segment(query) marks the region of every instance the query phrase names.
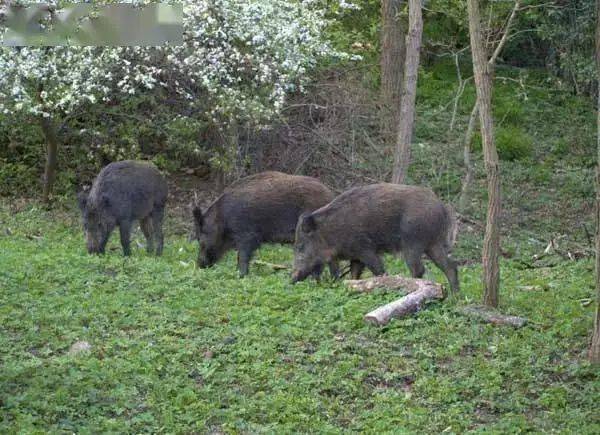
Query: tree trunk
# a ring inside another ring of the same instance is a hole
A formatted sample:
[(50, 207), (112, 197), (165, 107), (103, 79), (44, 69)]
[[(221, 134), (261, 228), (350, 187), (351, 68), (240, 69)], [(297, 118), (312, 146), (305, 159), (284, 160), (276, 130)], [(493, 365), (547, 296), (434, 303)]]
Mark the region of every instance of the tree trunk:
[(410, 146), (412, 138), (414, 125), (416, 93), (418, 74), (420, 50), (423, 26), (421, 4), (421, 0), (409, 0), (409, 27), (407, 36), (406, 55), (403, 84), (403, 90), (401, 99), (397, 139), (394, 165), (392, 178), (392, 182), (399, 184), (404, 182), (410, 161)]
[(461, 213), (464, 213), (468, 207), (470, 200), (470, 192), (473, 179), (473, 168), (471, 158), (471, 147), (475, 129), (475, 126), (478, 114), (477, 100), (471, 112), (463, 146), (463, 151), (465, 170), (465, 175), (462, 182), (461, 191), (458, 203), (458, 207)]
[(225, 172), (223, 168), (219, 167), (214, 170), (215, 176), (214, 174), (215, 193), (218, 195), (222, 194), (225, 188)]
[(481, 29), (481, 21), (479, 9), (479, 0), (467, 0), (469, 19), (470, 37), (476, 88), (480, 119), (480, 127), (483, 145), (484, 159), (488, 182), (488, 204), (486, 228), (482, 257), (483, 267), (484, 295), (484, 304), (493, 307), (497, 307), (499, 302), (499, 285), (500, 281), (499, 268), (499, 254), (500, 250), (499, 229), (500, 201), (500, 185), (499, 162), (493, 134), (493, 123), (491, 107), (492, 81), (491, 73), (493, 66), (488, 61), (483, 42), (483, 35)]
[(43, 189), (43, 200), (45, 203), (49, 203), (53, 188), (56, 176), (57, 164), (58, 145), (57, 130), (52, 118), (48, 117), (42, 117), (40, 121), (41, 126), (46, 142), (46, 159)]
[(381, 59), (381, 100), (383, 105), (382, 128), (382, 133), (387, 144), (392, 145), (395, 128), (398, 125), (405, 57), (404, 27), (400, 15), (403, 0), (382, 0), (381, 8), (382, 22), (381, 42), (382, 46)]
[[(459, 211), (464, 212), (467, 207), (470, 200), (470, 190), (473, 178), (473, 169), (471, 159), (471, 146), (476, 120), (478, 113), (478, 101), (476, 100), (471, 113), (464, 143), (464, 153), (465, 175), (463, 179), (459, 201)], [(515, 0), (515, 2), (508, 19), (506, 25), (503, 35), (488, 62), (490, 69), (493, 70), (497, 58), (508, 40), (510, 32), (511, 26), (521, 5), (521, 0)]]
[(600, 0), (596, 0), (596, 61), (598, 84), (598, 97), (597, 130), (597, 153), (598, 165), (596, 171), (596, 290), (597, 294), (596, 309), (596, 314), (595, 318), (593, 336), (589, 354), (590, 361), (596, 364), (600, 364)]

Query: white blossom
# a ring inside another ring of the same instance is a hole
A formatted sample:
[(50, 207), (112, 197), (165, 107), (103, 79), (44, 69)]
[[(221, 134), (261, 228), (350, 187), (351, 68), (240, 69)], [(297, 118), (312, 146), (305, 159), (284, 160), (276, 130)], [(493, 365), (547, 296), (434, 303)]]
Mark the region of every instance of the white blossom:
[[(322, 37), (328, 23), (315, 0), (184, 0), (184, 44), (180, 46), (138, 47), (0, 47), (0, 112), (24, 111), (33, 115), (44, 114), (65, 115), (81, 105), (110, 100), (116, 93), (133, 94), (144, 89), (166, 87), (191, 104), (202, 103), (208, 119), (221, 120), (234, 117), (247, 121), (261, 122), (277, 114), (283, 106), (287, 91), (301, 89), (306, 79), (306, 71), (315, 66), (319, 57), (335, 55), (347, 56), (333, 51)], [(340, 0), (340, 8), (353, 8), (351, 3)], [(136, 5), (153, 2), (129, 0)], [(25, 4), (38, 1), (20, 1)]]

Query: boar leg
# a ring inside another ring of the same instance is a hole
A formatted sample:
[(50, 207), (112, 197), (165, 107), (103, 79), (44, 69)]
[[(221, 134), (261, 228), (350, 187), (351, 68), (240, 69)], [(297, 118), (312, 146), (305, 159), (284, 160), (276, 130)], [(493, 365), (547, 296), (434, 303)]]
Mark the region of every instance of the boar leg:
[(311, 275), (316, 282), (320, 284), (320, 280), (323, 269), (323, 265), (319, 265), (315, 267), (311, 273)]
[(365, 252), (359, 259), (375, 276), (379, 276), (385, 274), (385, 268), (381, 259), (374, 251), (370, 252)]
[(360, 279), (360, 277), (365, 267), (365, 265), (361, 262), (357, 260), (351, 260), (350, 265), (351, 278), (354, 280)]
[(124, 255), (128, 257), (131, 253), (130, 246), (131, 222), (132, 221), (126, 220), (122, 220), (124, 221), (119, 222), (120, 235), (120, 239)]
[(455, 262), (449, 257), (447, 249), (443, 245), (439, 244), (434, 246), (427, 251), (427, 254), (438, 268), (442, 270), (448, 279), (452, 291), (457, 292), (459, 291), (459, 285), (457, 268)]
[(338, 265), (337, 261), (333, 260), (328, 263), (328, 266), (331, 277), (335, 280), (339, 279), (340, 275), (339, 265)]
[(422, 262), (422, 257), (423, 251), (420, 249), (406, 249), (403, 253), (404, 258), (413, 278), (422, 278), (425, 272), (424, 266)]
[(152, 227), (154, 234), (154, 238), (156, 242), (156, 256), (161, 256), (163, 251), (164, 239), (163, 231), (162, 226), (164, 215), (164, 206), (159, 208), (155, 208), (152, 213)]
[(248, 273), (250, 261), (254, 252), (258, 247), (259, 243), (252, 239), (248, 239), (243, 241), (239, 243), (238, 248), (238, 269), (241, 277), (245, 277)]
[(145, 237), (147, 245), (147, 253), (152, 254), (154, 250), (154, 237), (152, 225), (152, 221), (151, 217), (147, 216), (146, 218), (140, 220), (140, 227)]

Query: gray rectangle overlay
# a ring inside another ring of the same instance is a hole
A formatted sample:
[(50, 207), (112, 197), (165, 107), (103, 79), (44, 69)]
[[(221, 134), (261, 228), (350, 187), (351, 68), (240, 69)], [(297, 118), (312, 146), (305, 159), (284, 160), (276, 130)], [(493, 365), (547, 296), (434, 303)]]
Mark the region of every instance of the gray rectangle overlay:
[(159, 3), (147, 5), (142, 7), (129, 4), (115, 4), (101, 6), (81, 3), (69, 5), (58, 10), (44, 4), (21, 6), (15, 5), (0, 7), (0, 45), (7, 46), (142, 46), (183, 45), (183, 4), (169, 4)]

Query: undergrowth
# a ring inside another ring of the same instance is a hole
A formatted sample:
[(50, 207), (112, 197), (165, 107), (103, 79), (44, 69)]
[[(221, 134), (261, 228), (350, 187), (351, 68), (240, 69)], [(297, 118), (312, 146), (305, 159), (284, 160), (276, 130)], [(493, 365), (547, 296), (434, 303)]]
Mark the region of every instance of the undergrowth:
[[(328, 432), (462, 433), (466, 431), (502, 433), (537, 431), (591, 434), (600, 432), (598, 408), (600, 372), (584, 360), (592, 324), (593, 274), (591, 261), (563, 262), (551, 268), (522, 269), (514, 259), (502, 261), (501, 311), (530, 318), (529, 326), (518, 330), (479, 323), (458, 314), (455, 307), (481, 300), (480, 266), (465, 266), (460, 269), (462, 289), (459, 297), (429, 306), (415, 316), (378, 329), (363, 322), (364, 313), (395, 298), (393, 294), (357, 295), (338, 283), (309, 281), (292, 286), (287, 271), (274, 272), (265, 266), (253, 265), (249, 277), (238, 279), (233, 252), (211, 269), (199, 270), (193, 265), (197, 247), (169, 230), (164, 257), (152, 258), (139, 246), (128, 259), (123, 258), (115, 234), (105, 256), (87, 256), (78, 220), (74, 210), (48, 212), (31, 203), (18, 207), (3, 202), (0, 208), (0, 432), (78, 432), (255, 433)], [(261, 248), (257, 257), (267, 262), (290, 264), (292, 253), (288, 247), (272, 246)], [(385, 259), (390, 273), (407, 273), (402, 262), (389, 256)], [(77, 341), (89, 342), (91, 350), (73, 356), (68, 350)], [(429, 263), (427, 277), (445, 283), (442, 274)], [(143, 240), (137, 232), (134, 245)]]

